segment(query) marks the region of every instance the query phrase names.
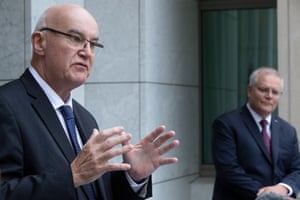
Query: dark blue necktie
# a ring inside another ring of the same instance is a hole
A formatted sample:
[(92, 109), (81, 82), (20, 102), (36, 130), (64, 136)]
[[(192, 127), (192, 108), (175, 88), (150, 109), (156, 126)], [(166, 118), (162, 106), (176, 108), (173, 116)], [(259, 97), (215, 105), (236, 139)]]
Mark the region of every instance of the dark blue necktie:
[[(65, 106), (61, 106), (59, 109), (62, 114), (65, 121), (66, 125), (69, 135), (73, 148), (77, 156), (81, 150), (76, 136), (75, 125), (75, 118), (71, 107), (67, 105), (63, 105)], [(94, 189), (93, 190), (92, 184), (91, 184), (84, 185), (85, 188), (88, 193), (89, 199), (92, 200), (96, 200)]]

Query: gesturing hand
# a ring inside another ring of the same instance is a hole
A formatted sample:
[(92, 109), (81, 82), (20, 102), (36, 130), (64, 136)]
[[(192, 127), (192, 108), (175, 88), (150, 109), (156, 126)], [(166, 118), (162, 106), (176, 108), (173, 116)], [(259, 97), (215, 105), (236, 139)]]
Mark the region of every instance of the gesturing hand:
[[(169, 139), (175, 136), (175, 131), (169, 131), (163, 134), (162, 134), (165, 130), (166, 127), (162, 125), (158, 127), (150, 133), (139, 142), (133, 145), (131, 150), (124, 154), (124, 159), (125, 163), (132, 165), (128, 172), (131, 177), (134, 180), (138, 182), (152, 174), (156, 169), (162, 165), (176, 163), (178, 159), (175, 157), (165, 158), (161, 157), (161, 156), (179, 145), (179, 140), (174, 140), (170, 143), (166, 145), (162, 145)], [(123, 143), (124, 146), (128, 145), (128, 141)]]
[[(119, 170), (126, 170), (130, 169), (130, 165), (125, 163), (109, 163), (108, 161), (114, 157), (125, 153), (131, 150), (133, 148), (128, 143), (131, 138), (130, 134), (125, 133), (123, 127), (116, 127), (104, 130), (100, 133), (95, 128), (87, 143), (83, 147), (81, 151), (71, 164), (71, 168), (75, 187), (89, 183), (95, 180), (104, 174), (105, 172)], [(121, 147), (113, 148), (118, 144), (128, 144)]]

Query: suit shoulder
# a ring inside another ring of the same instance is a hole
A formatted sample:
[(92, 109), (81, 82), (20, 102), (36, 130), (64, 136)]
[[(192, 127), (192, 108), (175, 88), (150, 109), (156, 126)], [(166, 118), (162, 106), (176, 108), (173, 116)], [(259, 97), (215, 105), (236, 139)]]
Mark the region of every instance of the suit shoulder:
[(239, 116), (240, 116), (243, 111), (241, 108), (237, 108), (239, 109), (234, 109), (223, 113), (216, 117), (216, 120), (222, 120), (226, 119), (235, 118)]
[(89, 111), (77, 101), (74, 99), (73, 100), (73, 110), (74, 108), (77, 112), (81, 113), (85, 113), (84, 114), (92, 116), (93, 115), (89, 112), (91, 111)]
[(74, 112), (78, 114), (78, 116), (82, 116), (79, 118), (84, 121), (91, 121), (96, 124), (97, 124), (97, 123), (94, 117), (89, 110), (88, 110), (78, 102), (77, 101), (73, 99), (73, 108)]
[(92, 128), (98, 128), (98, 124), (96, 120), (90, 111), (89, 111), (85, 108), (79, 103), (75, 100), (73, 98), (73, 108), (75, 115), (78, 120), (78, 122), (82, 124), (84, 128), (85, 127), (89, 127), (91, 129), (89, 129), (91, 132)]
[(273, 122), (276, 123), (280, 124), (281, 126), (286, 127), (294, 128), (294, 126), (286, 120), (278, 116), (273, 116)]
[(12, 89), (20, 87), (23, 87), (20, 80), (18, 79), (14, 80), (13, 80), (4, 84), (0, 86), (0, 93), (9, 93), (13, 90)]
[(10, 82), (6, 83), (5, 84), (0, 86), (0, 97), (1, 101), (7, 101), (11, 103), (15, 102), (17, 103), (21, 100), (19, 99), (23, 99), (25, 95), (24, 95), (26, 92), (23, 85), (19, 79), (17, 79)]

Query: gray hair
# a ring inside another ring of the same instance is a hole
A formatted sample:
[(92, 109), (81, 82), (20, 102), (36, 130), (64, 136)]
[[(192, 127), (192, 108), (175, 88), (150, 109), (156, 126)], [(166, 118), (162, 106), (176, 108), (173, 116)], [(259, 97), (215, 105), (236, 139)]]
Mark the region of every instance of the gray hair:
[(277, 70), (269, 67), (261, 67), (257, 69), (252, 72), (249, 77), (249, 84), (247, 85), (252, 86), (254, 86), (257, 82), (259, 73), (263, 71), (264, 72), (268, 75), (274, 75), (278, 76), (281, 80), (282, 91), (283, 89), (284, 83), (283, 79)]

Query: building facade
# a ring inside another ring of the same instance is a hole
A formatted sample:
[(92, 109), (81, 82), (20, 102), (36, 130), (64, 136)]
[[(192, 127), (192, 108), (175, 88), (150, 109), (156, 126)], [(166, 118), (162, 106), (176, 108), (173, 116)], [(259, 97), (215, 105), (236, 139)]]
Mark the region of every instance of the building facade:
[[(128, 1), (120, 0), (72, 0), (68, 1), (62, 0), (0, 0), (0, 23), (1, 27), (0, 36), (0, 84), (19, 77), (30, 64), (31, 51), (30, 42), (30, 35), (41, 13), (48, 7), (55, 4), (69, 2), (82, 5), (94, 15), (99, 24), (100, 40), (105, 46), (97, 54), (92, 73), (86, 84), (74, 91), (74, 97), (95, 115), (101, 129), (107, 128), (118, 125), (124, 126), (127, 131), (133, 134), (133, 142), (137, 141), (159, 124), (165, 124), (168, 129), (176, 130), (176, 136), (181, 142), (181, 146), (169, 153), (168, 156), (177, 156), (180, 160), (176, 164), (162, 167), (153, 174), (153, 200), (211, 199), (211, 194), (214, 178), (211, 172), (201, 173), (201, 134), (200, 119), (201, 103), (199, 57), (200, 52), (199, 43), (199, 0), (132, 0)], [(278, 69), (284, 76), (286, 89), (280, 103), (279, 114), (296, 126), (300, 133), (299, 113), (300, 109), (299, 81), (300, 69), (300, 21), (300, 0), (277, 0), (278, 30)]]

